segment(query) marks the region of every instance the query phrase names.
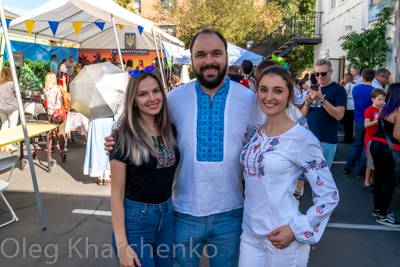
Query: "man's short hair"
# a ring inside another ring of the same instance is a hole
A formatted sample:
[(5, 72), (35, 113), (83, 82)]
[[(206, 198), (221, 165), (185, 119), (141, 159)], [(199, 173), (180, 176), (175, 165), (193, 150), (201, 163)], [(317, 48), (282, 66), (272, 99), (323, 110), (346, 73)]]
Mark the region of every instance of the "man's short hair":
[(357, 67), (353, 66), (351, 68), (357, 72), (358, 73), (359, 73), (359, 69), (358, 71)]
[(191, 54), (192, 52), (193, 45), (198, 36), (202, 34), (214, 34), (218, 36), (224, 44), (225, 50), (227, 53), (227, 42), (226, 40), (221, 33), (215, 30), (208, 28), (206, 28), (202, 30), (195, 35), (193, 37), (190, 43), (189, 47)]
[(374, 89), (371, 92), (371, 98), (375, 98), (379, 96), (379, 95), (383, 95), (381, 96), (386, 97), (386, 93), (385, 90), (378, 88)]
[(332, 65), (330, 61), (328, 59), (322, 58), (320, 59), (318, 59), (315, 64), (315, 66), (318, 66), (327, 65), (329, 68), (330, 71), (332, 69)]
[(52, 61), (54, 58), (57, 58), (57, 54), (56, 56), (55, 54), (51, 56)]
[(368, 82), (372, 82), (375, 76), (375, 72), (374, 70), (370, 68), (367, 68), (362, 71), (361, 75), (367, 83)]
[(74, 56), (71, 56), (69, 57), (74, 59)]
[(378, 76), (382, 76), (386, 77), (390, 76), (390, 71), (385, 68), (380, 68), (376, 71), (375, 75)]
[(241, 67), (243, 70), (244, 74), (250, 74), (252, 72), (253, 68), (253, 63), (249, 60), (243, 60), (242, 65), (241, 63)]

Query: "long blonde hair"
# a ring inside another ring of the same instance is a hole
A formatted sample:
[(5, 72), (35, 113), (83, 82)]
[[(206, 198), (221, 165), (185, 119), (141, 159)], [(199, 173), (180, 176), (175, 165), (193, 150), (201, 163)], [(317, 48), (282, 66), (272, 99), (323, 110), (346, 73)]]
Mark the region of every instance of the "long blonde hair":
[(47, 74), (45, 78), (45, 88), (46, 90), (51, 88), (55, 86), (57, 86), (57, 78), (55, 74), (50, 72), (48, 73)]
[(117, 129), (113, 131), (112, 136), (118, 140), (115, 146), (116, 151), (118, 151), (123, 155), (125, 155), (124, 160), (128, 159), (134, 164), (138, 166), (148, 161), (151, 153), (151, 155), (156, 156), (157, 152), (154, 146), (154, 142), (144, 121), (137, 106), (135, 106), (135, 96), (136, 96), (139, 84), (144, 78), (151, 77), (156, 80), (161, 90), (163, 98), (163, 104), (160, 113), (155, 116), (155, 125), (160, 131), (162, 138), (167, 150), (172, 149), (175, 144), (175, 140), (173, 132), (167, 104), (165, 91), (159, 78), (152, 73), (141, 72), (139, 76), (130, 79), (125, 94), (124, 109), (123, 113), (119, 121)]
[(3, 67), (3, 70), (2, 68), (1, 73), (0, 84), (3, 84), (9, 81), (12, 81), (12, 77), (10, 68), (8, 67)]

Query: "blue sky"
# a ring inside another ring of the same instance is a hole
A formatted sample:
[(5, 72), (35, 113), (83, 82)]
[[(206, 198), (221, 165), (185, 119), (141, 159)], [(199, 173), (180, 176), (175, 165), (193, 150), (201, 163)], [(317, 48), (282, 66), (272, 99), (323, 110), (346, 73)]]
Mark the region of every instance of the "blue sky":
[(45, 3), (51, 1), (49, 0), (2, 0), (3, 5), (4, 9), (21, 16), (39, 7)]

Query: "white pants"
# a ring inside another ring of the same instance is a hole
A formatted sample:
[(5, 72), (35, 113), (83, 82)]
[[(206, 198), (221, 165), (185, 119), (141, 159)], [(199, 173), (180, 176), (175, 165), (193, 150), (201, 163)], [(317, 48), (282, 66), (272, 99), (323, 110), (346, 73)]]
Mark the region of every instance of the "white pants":
[(255, 267), (303, 267), (307, 266), (310, 249), (310, 245), (294, 241), (284, 250), (276, 249), (266, 237), (261, 239), (252, 237), (243, 232), (241, 236), (239, 263), (239, 267), (246, 267), (250, 266)]
[(0, 110), (0, 119), (2, 123), (1, 130), (6, 130), (4, 129), (12, 128), (16, 127), (18, 120), (18, 110), (12, 111), (10, 111)]

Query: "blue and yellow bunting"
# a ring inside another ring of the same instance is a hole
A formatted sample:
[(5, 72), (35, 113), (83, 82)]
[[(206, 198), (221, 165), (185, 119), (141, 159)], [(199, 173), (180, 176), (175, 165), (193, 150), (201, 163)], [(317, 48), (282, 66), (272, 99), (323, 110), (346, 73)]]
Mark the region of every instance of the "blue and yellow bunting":
[(137, 26), (140, 34), (141, 35), (144, 29), (144, 27), (143, 27), (139, 25)]

